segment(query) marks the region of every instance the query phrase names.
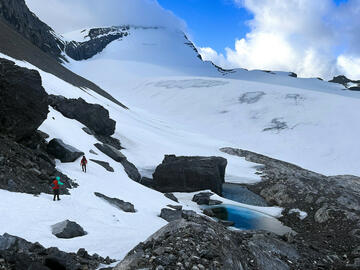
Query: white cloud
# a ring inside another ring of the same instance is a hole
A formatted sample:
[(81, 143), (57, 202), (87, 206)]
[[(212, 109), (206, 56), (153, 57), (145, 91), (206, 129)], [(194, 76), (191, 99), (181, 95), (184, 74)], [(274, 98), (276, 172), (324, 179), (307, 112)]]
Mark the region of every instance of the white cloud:
[(343, 55), (340, 55), (337, 59), (337, 65), (342, 74), (345, 74), (348, 78), (356, 80), (356, 79), (360, 79), (360, 57), (355, 57)]
[(126, 24), (130, 24), (146, 26), (165, 26), (174, 28), (185, 29), (185, 22), (178, 18), (172, 13), (162, 8), (156, 0), (45, 0), (26, 0), (28, 7), (42, 20), (51, 26), (57, 33), (63, 33), (88, 27), (103, 26), (109, 26)]
[(233, 0), (239, 5), (249, 10), (255, 16), (249, 23), (251, 30), (244, 38), (236, 40), (234, 48), (225, 48), (225, 55), (218, 54), (210, 48), (200, 51), (203, 58), (224, 66), (228, 68), (242, 67), (250, 69), (261, 69), (293, 71), (304, 77), (321, 77), (328, 78), (343, 71), (350, 75), (350, 68), (344, 69), (345, 65), (349, 67), (350, 60), (344, 65), (344, 58), (338, 59), (339, 51), (344, 50), (360, 56), (359, 38), (360, 23), (358, 19), (360, 14), (360, 0), (351, 0), (347, 3), (337, 7), (332, 0), (323, 0), (319, 1), (309, 0)]

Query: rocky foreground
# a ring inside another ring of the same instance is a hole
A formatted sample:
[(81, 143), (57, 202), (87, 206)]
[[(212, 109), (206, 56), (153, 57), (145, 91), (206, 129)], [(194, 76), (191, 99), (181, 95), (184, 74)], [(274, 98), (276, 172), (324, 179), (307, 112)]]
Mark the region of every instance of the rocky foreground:
[(202, 216), (183, 213), (183, 218), (171, 222), (153, 235), (149, 239), (135, 247), (114, 270), (151, 269), (190, 269), (194, 270), (213, 269), (247, 269), (251, 270), (298, 269), (341, 269), (341, 262), (317, 250), (312, 249), (308, 245), (289, 236), (280, 237), (271, 233), (260, 231), (231, 231), (221, 224)]
[[(286, 225), (294, 229), (297, 233), (293, 240), (302, 242), (310, 249), (342, 263), (342, 269), (360, 269), (360, 177), (347, 175), (333, 176), (326, 176), (306, 170), (295, 165), (241, 149), (223, 148), (222, 151), (231, 155), (242, 157), (249, 161), (264, 165), (256, 167), (261, 175), (262, 181), (253, 185), (243, 185), (253, 192), (261, 196), (271, 205), (284, 207), (283, 216), (280, 220)], [(306, 217), (301, 217), (297, 211), (290, 210), (297, 209), (307, 213)]]

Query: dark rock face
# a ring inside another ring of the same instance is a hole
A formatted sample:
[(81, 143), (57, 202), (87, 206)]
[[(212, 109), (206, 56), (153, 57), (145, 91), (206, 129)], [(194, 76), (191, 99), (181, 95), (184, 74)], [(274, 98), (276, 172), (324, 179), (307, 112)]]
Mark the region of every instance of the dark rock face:
[(125, 212), (135, 213), (136, 211), (133, 204), (124, 201), (116, 198), (111, 198), (104, 195), (100, 193), (96, 192), (94, 194), (98, 197), (103, 199), (111, 204)]
[(21, 238), (9, 235), (10, 234), (5, 234), (0, 237), (0, 269), (11, 270), (9, 269), (24, 270), (39, 270), (60, 269), (75, 270), (84, 269), (95, 270), (102, 264), (109, 264), (115, 261), (108, 258), (105, 259), (96, 254), (91, 256), (83, 249), (79, 249), (78, 253), (66, 253), (56, 248), (50, 248), (46, 249), (38, 243), (33, 244)]
[(114, 170), (110, 165), (108, 162), (106, 162), (98, 160), (91, 159), (89, 159), (93, 162), (98, 164), (106, 169), (106, 170), (110, 172), (114, 172)]
[(28, 8), (24, 0), (0, 0), (0, 16), (19, 33), (40, 49), (58, 60), (63, 59), (61, 53), (64, 48), (64, 43), (54, 35), (54, 31), (47, 25), (38, 19)]
[(59, 238), (69, 239), (86, 235), (87, 234), (81, 226), (75, 222), (67, 220), (63, 221), (53, 225), (52, 226), (52, 234)]
[(128, 253), (124, 260), (117, 265), (114, 270), (153, 269), (243, 269), (251, 270), (298, 269), (318, 269), (319, 265), (323, 265), (325, 269), (336, 269), (334, 261), (330, 261), (326, 256), (305, 246), (300, 242), (290, 244), (274, 234), (261, 232), (241, 231), (230, 231), (220, 224), (198, 215), (191, 215), (179, 220), (172, 221), (153, 235), (143, 243), (141, 243)]
[(108, 136), (114, 134), (116, 122), (109, 118), (109, 112), (105, 108), (100, 105), (96, 104), (90, 104), (81, 98), (77, 99), (67, 99), (62, 96), (49, 95), (49, 103), (53, 108), (62, 113), (65, 117), (76, 120), (83, 124), (95, 132), (96, 134)]
[(16, 63), (0, 58), (0, 134), (11, 136), (18, 140), (28, 136), (32, 135), (46, 118), (48, 113), (47, 94), (43, 88), (40, 75), (37, 71), (24, 68), (14, 65)]
[(72, 146), (66, 144), (60, 139), (55, 138), (50, 141), (47, 147), (47, 152), (64, 163), (69, 162), (73, 162), (83, 155), (84, 155), (84, 153)]
[[(314, 248), (318, 250), (327, 250), (327, 253), (334, 257), (341, 257), (345, 254), (344, 264), (351, 262), (360, 256), (353, 251), (360, 246), (360, 237), (354, 237), (354, 232), (360, 225), (360, 178), (355, 176), (346, 175), (336, 176), (326, 176), (306, 170), (293, 164), (278, 160), (245, 150), (229, 148), (223, 148), (222, 151), (229, 154), (242, 157), (249, 161), (262, 164), (258, 169), (261, 174), (262, 181), (253, 185), (247, 185), (248, 189), (261, 196), (271, 205), (277, 205), (284, 208), (283, 217), (279, 219), (286, 225), (292, 228), (298, 233), (295, 237), (297, 240), (306, 242)], [(299, 209), (307, 213), (307, 217), (300, 219), (298, 214), (290, 209)]]
[(219, 157), (177, 157), (174, 155), (166, 155), (162, 163), (156, 169), (153, 175), (153, 178), (155, 183), (156, 189), (162, 192), (190, 192), (209, 189), (218, 194), (221, 195), (222, 191), (222, 184), (224, 181), (225, 170), (227, 163), (226, 159)]
[(66, 43), (65, 51), (68, 56), (77, 61), (84, 60), (88, 59), (99, 53), (109, 44), (113, 41), (121, 38), (128, 35), (129, 26), (124, 26), (122, 27), (96, 28), (90, 30), (88, 36), (90, 39), (89, 41), (81, 42), (77, 42), (73, 41), (67, 44)]
[(48, 193), (52, 193), (50, 185), (56, 176), (60, 176), (64, 185), (61, 190), (62, 193), (68, 194), (67, 189), (78, 186), (71, 179), (56, 170), (54, 161), (46, 152), (46, 142), (40, 134), (36, 133), (35, 132), (31, 138), (21, 140), (21, 144), (6, 137), (0, 137), (0, 188), (3, 189), (15, 192), (21, 192), (33, 194)]

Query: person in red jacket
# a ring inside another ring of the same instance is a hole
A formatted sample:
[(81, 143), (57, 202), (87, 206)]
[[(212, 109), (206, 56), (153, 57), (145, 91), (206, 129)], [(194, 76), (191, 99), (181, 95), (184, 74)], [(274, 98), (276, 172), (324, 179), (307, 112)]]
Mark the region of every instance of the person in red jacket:
[(60, 186), (60, 185), (64, 185), (63, 184), (60, 180), (60, 178), (58, 175), (54, 181), (53, 180), (52, 187), (54, 195), (53, 201), (55, 201), (57, 196), (57, 200), (60, 200), (59, 196)]
[(82, 168), (82, 171), (86, 173), (86, 170), (87, 160), (85, 156), (83, 156), (81, 160), (80, 164)]

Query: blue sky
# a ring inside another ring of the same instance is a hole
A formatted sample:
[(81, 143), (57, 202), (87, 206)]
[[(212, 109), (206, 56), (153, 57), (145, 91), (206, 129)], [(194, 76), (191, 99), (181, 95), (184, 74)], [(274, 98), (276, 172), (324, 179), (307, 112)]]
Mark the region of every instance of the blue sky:
[(176, 15), (186, 21), (192, 39), (199, 47), (209, 46), (217, 51), (222, 52), (226, 46), (233, 46), (235, 38), (244, 36), (250, 30), (246, 22), (252, 18), (252, 16), (246, 9), (237, 7), (232, 0), (158, 0), (161, 6), (171, 11)]
[[(249, 11), (234, 4), (234, 0), (158, 0), (161, 6), (166, 9), (171, 11), (176, 15), (186, 21), (191, 38), (199, 47), (210, 47), (220, 53), (224, 53), (224, 49), (227, 47), (233, 47), (236, 38), (243, 38), (250, 30), (247, 22), (253, 18), (253, 16)], [(338, 5), (349, 0), (332, 0)], [(317, 2), (322, 0), (313, 0)]]

